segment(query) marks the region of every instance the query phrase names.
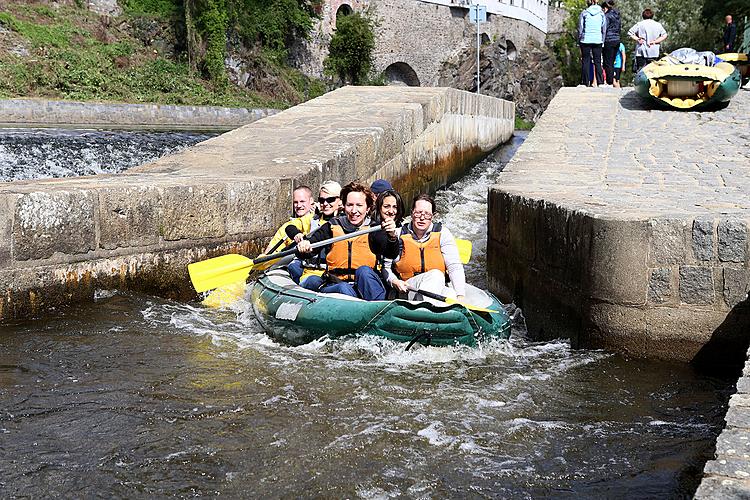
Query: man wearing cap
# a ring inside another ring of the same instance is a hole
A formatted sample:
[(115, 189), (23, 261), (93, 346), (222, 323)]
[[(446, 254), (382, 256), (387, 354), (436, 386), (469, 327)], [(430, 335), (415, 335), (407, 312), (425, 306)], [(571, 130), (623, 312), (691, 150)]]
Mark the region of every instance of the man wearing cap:
[[(286, 232), (287, 236), (293, 236), (294, 241), (298, 243), (307, 234), (312, 234), (320, 227), (339, 214), (342, 205), (340, 200), (341, 186), (337, 181), (326, 181), (321, 186), (318, 199), (319, 211), (311, 218), (308, 232), (303, 232), (296, 224)], [(325, 270), (326, 257), (324, 251), (304, 260), (294, 259), (287, 267), (292, 279), (299, 284), (310, 275), (321, 275)]]

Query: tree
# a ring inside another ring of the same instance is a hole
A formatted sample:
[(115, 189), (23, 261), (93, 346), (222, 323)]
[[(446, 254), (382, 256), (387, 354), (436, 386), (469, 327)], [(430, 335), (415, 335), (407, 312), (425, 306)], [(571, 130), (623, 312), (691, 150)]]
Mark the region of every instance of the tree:
[(340, 16), (336, 23), (336, 31), (331, 39), (329, 47), (329, 54), (324, 63), (325, 71), (331, 75), (337, 75), (342, 81), (357, 85), (366, 80), (372, 66), (372, 53), (375, 46), (375, 41), (373, 29), (374, 24), (370, 17), (359, 13), (354, 13), (347, 16)]

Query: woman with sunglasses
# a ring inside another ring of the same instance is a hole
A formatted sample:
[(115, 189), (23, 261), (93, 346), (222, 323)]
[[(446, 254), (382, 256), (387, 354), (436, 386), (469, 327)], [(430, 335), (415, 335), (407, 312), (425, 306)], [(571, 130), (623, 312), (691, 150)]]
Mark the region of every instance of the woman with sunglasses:
[[(463, 300), (466, 292), (466, 285), (464, 268), (460, 258), (456, 241), (450, 231), (439, 222), (433, 222), (435, 211), (435, 203), (433, 198), (426, 194), (420, 194), (412, 201), (411, 222), (400, 226), (401, 254), (393, 261), (385, 260), (385, 268), (390, 286), (403, 293), (408, 293), (409, 300), (430, 300), (417, 293), (420, 289)], [(446, 287), (446, 275), (450, 281), (450, 287)]]
[[(384, 300), (386, 293), (385, 287), (375, 268), (380, 256), (392, 259), (399, 255), (399, 242), (396, 233), (396, 225), (393, 219), (381, 221), (382, 230), (333, 243), (323, 248), (328, 272), (323, 276), (310, 276), (303, 283), (304, 288), (325, 293), (340, 293), (369, 300)], [(373, 204), (370, 189), (356, 181), (345, 186), (341, 192), (345, 215), (332, 218), (329, 222), (298, 243), (297, 255), (303, 258), (311, 256), (311, 245), (316, 242), (351, 233), (370, 227), (370, 221), (367, 215)]]
[[(340, 198), (341, 188), (340, 183), (330, 180), (322, 184), (319, 191), (318, 204), (318, 210), (311, 220), (308, 234), (312, 234), (320, 227), (334, 217), (340, 214), (341, 207), (341, 202)], [(321, 276), (325, 270), (325, 253), (319, 253), (308, 259), (302, 259), (296, 258), (287, 266), (290, 276), (297, 284), (303, 283), (309, 276), (314, 275)], [(300, 230), (293, 238), (295, 243), (299, 243), (304, 238), (305, 234)]]

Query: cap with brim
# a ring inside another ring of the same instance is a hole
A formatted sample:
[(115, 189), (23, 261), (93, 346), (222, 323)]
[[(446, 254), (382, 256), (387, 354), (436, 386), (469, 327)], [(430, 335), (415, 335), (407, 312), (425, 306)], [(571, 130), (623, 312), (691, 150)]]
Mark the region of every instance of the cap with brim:
[(327, 181), (323, 183), (320, 187), (320, 191), (326, 191), (329, 195), (334, 196), (340, 196), (341, 190), (342, 189), (339, 183), (331, 180), (332, 181)]
[(386, 180), (382, 179), (378, 179), (371, 184), (370, 189), (376, 195), (381, 193), (385, 191), (393, 189), (391, 184)]

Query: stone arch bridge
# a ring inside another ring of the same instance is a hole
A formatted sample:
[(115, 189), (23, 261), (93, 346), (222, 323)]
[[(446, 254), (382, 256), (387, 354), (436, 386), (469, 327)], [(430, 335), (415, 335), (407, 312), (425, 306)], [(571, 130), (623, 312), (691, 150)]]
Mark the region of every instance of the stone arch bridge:
[[(336, 28), (336, 18), (356, 12), (367, 12), (377, 20), (376, 43), (374, 54), (374, 64), (376, 72), (383, 72), (390, 83), (411, 86), (433, 86), (437, 84), (441, 68), (446, 60), (468, 47), (476, 45), (476, 25), (469, 20), (469, 0), (325, 0), (321, 7), (321, 17), (309, 41), (295, 52), (297, 63), (304, 72), (317, 76), (321, 75), (329, 41)], [(480, 34), (483, 41), (500, 41), (513, 53), (524, 46), (529, 38), (543, 42), (547, 32), (548, 0), (484, 0), (487, 10), (487, 22), (480, 25)]]

